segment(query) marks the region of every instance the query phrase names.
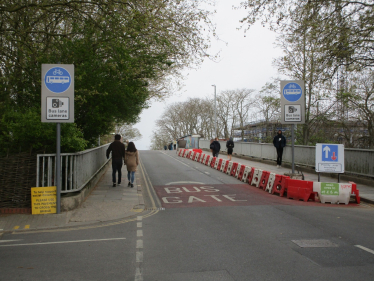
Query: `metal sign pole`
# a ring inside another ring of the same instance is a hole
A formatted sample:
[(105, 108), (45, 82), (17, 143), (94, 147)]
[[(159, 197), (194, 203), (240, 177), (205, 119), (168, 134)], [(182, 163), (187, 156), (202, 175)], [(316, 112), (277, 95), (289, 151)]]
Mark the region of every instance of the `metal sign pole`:
[(56, 132), (56, 213), (59, 214), (60, 214), (61, 197), (61, 166), (60, 151), (60, 147), (61, 141), (60, 143), (61, 131), (61, 124), (59, 123), (57, 123)]
[(294, 165), (294, 138), (295, 140), (294, 135), (294, 124), (292, 124), (291, 126), (291, 130), (292, 146), (292, 174), (296, 173), (295, 172)]

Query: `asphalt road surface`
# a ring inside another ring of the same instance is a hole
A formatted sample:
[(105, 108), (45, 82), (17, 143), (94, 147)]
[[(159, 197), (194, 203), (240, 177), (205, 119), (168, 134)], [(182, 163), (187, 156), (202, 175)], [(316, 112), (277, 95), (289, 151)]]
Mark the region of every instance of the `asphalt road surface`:
[(210, 281), (249, 280), (374, 280), (374, 207), (367, 204), (336, 205), (297, 201), (269, 194), (229, 176), (194, 161), (178, 157), (174, 151), (142, 151), (140, 171), (144, 194), (148, 210), (122, 221), (101, 224), (74, 229), (54, 230), (50, 232), (36, 232), (20, 234), (4, 234), (0, 241), (0, 280), (138, 280), (155, 281), (183, 280)]

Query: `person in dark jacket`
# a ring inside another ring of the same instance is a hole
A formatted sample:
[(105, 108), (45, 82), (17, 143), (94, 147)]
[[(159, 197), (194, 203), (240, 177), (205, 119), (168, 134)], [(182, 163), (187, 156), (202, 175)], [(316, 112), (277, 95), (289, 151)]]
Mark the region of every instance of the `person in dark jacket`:
[(277, 135), (274, 137), (273, 142), (275, 149), (276, 147), (277, 155), (277, 168), (279, 168), (280, 167), (282, 163), (282, 159), (283, 149), (286, 145), (286, 138), (282, 135), (282, 131), (280, 130), (279, 130)]
[(228, 159), (230, 161), (232, 161), (232, 156), (234, 145), (233, 139), (231, 136), (230, 138), (227, 142), (226, 144)]
[(112, 153), (112, 173), (113, 187), (116, 187), (116, 173), (118, 170), (118, 185), (120, 185), (121, 181), (122, 175), (121, 171), (123, 163), (123, 160), (125, 156), (125, 146), (121, 141), (121, 135), (117, 134), (116, 133), (114, 142), (111, 143), (108, 148), (106, 152), (106, 156), (108, 160), (109, 158), (110, 153)]
[(216, 137), (214, 141), (212, 142), (213, 150), (213, 157), (217, 157), (218, 159), (219, 152), (221, 148), (220, 144), (217, 137)]

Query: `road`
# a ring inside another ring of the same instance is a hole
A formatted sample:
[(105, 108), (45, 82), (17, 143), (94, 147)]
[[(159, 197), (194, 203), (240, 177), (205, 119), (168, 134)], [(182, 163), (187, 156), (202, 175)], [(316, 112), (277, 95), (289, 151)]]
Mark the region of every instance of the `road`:
[(0, 280), (144, 280), (148, 281), (189, 280), (215, 281), (244, 280), (374, 280), (374, 250), (374, 214), (373, 206), (365, 204), (335, 205), (296, 201), (270, 194), (241, 182), (234, 178), (188, 159), (178, 157), (174, 151), (142, 151), (139, 173), (148, 210), (122, 221), (87, 226), (76, 229), (58, 229), (48, 232), (36, 232), (16, 234), (4, 234), (0, 241)]

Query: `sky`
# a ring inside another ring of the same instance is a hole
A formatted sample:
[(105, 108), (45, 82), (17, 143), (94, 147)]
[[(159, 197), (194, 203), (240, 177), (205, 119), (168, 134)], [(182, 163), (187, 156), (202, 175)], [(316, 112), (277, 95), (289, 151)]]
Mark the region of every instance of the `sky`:
[(170, 97), (161, 102), (151, 102), (150, 108), (144, 110), (140, 116), (140, 122), (133, 126), (139, 130), (142, 135), (141, 139), (135, 142), (137, 148), (141, 150), (146, 150), (150, 149), (152, 133), (156, 128), (155, 121), (160, 118), (166, 106), (173, 103), (186, 100), (190, 97), (214, 97), (214, 89), (213, 84), (216, 85), (217, 96), (221, 91), (245, 88), (259, 90), (274, 77), (279, 76), (275, 67), (272, 66), (273, 59), (282, 56), (282, 51), (274, 45), (276, 34), (259, 24), (252, 26), (245, 34), (243, 29), (236, 30), (240, 27), (240, 21), (246, 14), (246, 9), (235, 10), (231, 6), (238, 6), (242, 0), (217, 0), (214, 9), (216, 13), (211, 19), (216, 25), (216, 30), (220, 40), (212, 39), (210, 53), (215, 53), (220, 51), (220, 58), (215, 62), (208, 59), (197, 69), (191, 69), (184, 71), (185, 75), (184, 86), (181, 90)]

